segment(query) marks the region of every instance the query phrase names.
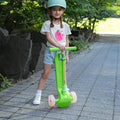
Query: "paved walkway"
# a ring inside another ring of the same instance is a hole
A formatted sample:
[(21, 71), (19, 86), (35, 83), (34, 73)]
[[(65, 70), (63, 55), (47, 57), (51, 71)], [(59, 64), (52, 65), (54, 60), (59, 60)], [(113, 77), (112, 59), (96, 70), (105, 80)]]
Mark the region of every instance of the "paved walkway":
[(43, 91), (41, 104), (37, 106), (36, 105), (32, 105), (32, 101), (34, 97), (36, 90), (38, 81), (42, 72), (42, 71), (35, 74), (29, 78), (16, 84), (12, 87), (1, 92), (0, 93), (0, 120), (120, 120), (120, 36), (115, 36), (105, 35), (107, 36), (102, 35), (98, 42), (91, 45), (91, 50), (87, 50), (78, 55), (73, 56), (67, 66), (67, 78), (68, 86), (71, 91), (76, 91), (78, 99), (77, 103), (73, 104), (66, 108), (58, 108), (56, 105), (53, 109), (48, 106), (48, 95), (53, 94), (57, 96), (55, 81), (55, 76), (54, 69), (52, 69), (50, 76), (45, 86)]

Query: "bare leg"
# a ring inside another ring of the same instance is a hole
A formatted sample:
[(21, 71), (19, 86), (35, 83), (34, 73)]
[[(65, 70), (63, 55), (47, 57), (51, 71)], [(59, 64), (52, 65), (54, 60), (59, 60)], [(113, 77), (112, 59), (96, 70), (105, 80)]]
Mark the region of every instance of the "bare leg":
[(39, 81), (38, 88), (38, 90), (42, 90), (44, 86), (46, 81), (49, 76), (51, 69), (52, 65), (44, 64), (44, 70), (41, 77)]

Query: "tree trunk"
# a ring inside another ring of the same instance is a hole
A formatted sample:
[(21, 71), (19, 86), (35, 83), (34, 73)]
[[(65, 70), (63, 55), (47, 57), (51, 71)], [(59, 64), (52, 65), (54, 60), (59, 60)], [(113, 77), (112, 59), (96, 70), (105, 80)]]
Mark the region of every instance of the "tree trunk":
[(92, 31), (93, 32), (95, 28), (96, 18), (95, 18), (93, 22)]
[(91, 18), (87, 19), (89, 20), (89, 28), (87, 28), (91, 30)]
[(76, 17), (75, 22), (75, 28), (77, 28), (77, 22), (78, 22)]

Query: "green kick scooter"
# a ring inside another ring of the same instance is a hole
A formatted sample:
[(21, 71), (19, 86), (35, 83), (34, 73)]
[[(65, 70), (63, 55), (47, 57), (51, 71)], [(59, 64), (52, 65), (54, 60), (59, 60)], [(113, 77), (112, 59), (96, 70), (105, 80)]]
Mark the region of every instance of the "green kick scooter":
[(58, 99), (55, 99), (54, 95), (49, 95), (48, 98), (49, 105), (50, 107), (54, 107), (56, 103), (58, 105), (56, 106), (63, 108), (68, 106), (72, 103), (75, 103), (77, 100), (77, 96), (75, 92), (73, 92), (69, 93), (67, 89), (66, 76), (66, 64), (65, 51), (75, 50), (78, 48), (74, 47), (66, 47), (64, 52), (61, 52), (59, 48), (49, 48), (50, 52), (55, 51), (59, 51), (55, 56), (55, 66), (56, 82), (56, 86), (58, 94)]

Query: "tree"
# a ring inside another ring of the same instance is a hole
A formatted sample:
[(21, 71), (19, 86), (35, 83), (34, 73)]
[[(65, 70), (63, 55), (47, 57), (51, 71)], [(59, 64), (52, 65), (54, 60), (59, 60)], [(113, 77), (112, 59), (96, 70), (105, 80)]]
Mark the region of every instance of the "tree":
[[(0, 25), (1, 27), (7, 29), (10, 33), (13, 29), (18, 28), (24, 28), (33, 29), (37, 31), (39, 31), (44, 21), (48, 19), (49, 15), (48, 17), (46, 6), (47, 8), (47, 1), (49, 0), (0, 0)], [(107, 17), (110, 17), (112, 13), (108, 6), (112, 6), (115, 2), (117, 0), (66, 0), (67, 4), (67, 8), (64, 14), (64, 15), (63, 19), (68, 22), (72, 28), (74, 28), (78, 27), (78, 24), (81, 23), (81, 28), (86, 28), (91, 30), (94, 31), (95, 23), (99, 20), (101, 20)], [(69, 19), (69, 22), (68, 21)]]
[(99, 19), (100, 20), (101, 20), (105, 18), (110, 17), (113, 13), (113, 11), (109, 9), (108, 10), (108, 6), (110, 6), (114, 5), (115, 0), (83, 0), (85, 1), (81, 0), (73, 0), (69, 1), (69, 0), (67, 1), (68, 9), (66, 11), (66, 15), (69, 19), (70, 21), (74, 22), (74, 27), (76, 28), (78, 26), (78, 22), (81, 22), (82, 23), (81, 27), (87, 27), (87, 28), (92, 30), (93, 32), (94, 30), (96, 21), (97, 23)]
[(88, 1), (89, 0), (83, 0), (85, 1), (81, 0), (68, 0), (67, 3), (67, 7), (68, 5), (66, 12), (66, 16), (69, 20), (70, 22), (71, 20), (72, 24), (74, 23), (75, 24), (74, 27), (76, 28), (78, 24), (78, 22), (80, 22), (84, 20), (82, 19), (86, 17), (86, 11), (87, 13), (89, 6), (90, 8), (90, 5)]
[(110, 17), (113, 13), (113, 11), (109, 9), (108, 10), (108, 6), (113, 6), (115, 1), (116, 0), (89, 0), (89, 4), (90, 3), (92, 8), (91, 8), (89, 12), (88, 10), (88, 14), (87, 17), (88, 15), (89, 25), (89, 30), (90, 28), (93, 32), (94, 30), (96, 21), (97, 22), (99, 21), (97, 20), (102, 20), (102, 19)]
[[(43, 21), (47, 18), (47, 14), (46, 16), (45, 11), (44, 4), (38, 4), (38, 2), (33, 0), (7, 0), (3, 1), (4, 0), (0, 1), (0, 10), (1, 8), (0, 17), (0, 26), (7, 29), (10, 33), (13, 29), (18, 28), (26, 28), (39, 30), (41, 27), (43, 23)], [(42, 0), (41, 3), (43, 2), (44, 3)]]

